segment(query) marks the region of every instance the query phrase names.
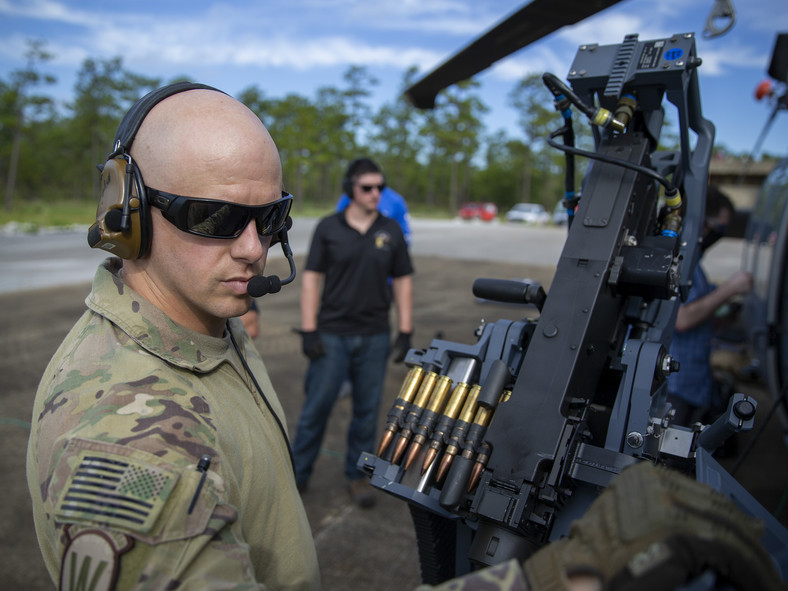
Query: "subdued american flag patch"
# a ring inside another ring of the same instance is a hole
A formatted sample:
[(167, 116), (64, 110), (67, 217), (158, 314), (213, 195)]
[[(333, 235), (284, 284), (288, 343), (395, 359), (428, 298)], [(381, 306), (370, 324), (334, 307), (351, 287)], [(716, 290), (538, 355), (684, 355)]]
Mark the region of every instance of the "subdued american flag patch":
[(94, 524), (145, 533), (149, 532), (174, 487), (178, 477), (173, 473), (153, 465), (123, 456), (86, 450), (80, 453), (78, 468), (72, 471), (55, 509), (55, 517), (62, 522)]

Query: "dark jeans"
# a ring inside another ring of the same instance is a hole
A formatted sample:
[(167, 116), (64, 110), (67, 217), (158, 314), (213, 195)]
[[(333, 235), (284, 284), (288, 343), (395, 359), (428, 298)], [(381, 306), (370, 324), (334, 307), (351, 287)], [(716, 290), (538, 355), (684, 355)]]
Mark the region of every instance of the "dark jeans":
[(377, 423), (390, 345), (389, 332), (372, 335), (342, 336), (325, 333), (318, 334), (324, 345), (326, 355), (310, 362), (305, 381), (306, 398), (298, 423), (293, 448), (296, 479), (297, 483), (306, 483), (311, 475), (313, 464), (320, 450), (329, 416), (344, 380), (349, 376), (352, 384), (352, 416), (347, 437), (347, 447), (344, 469), (345, 476), (352, 480), (360, 478), (361, 474), (356, 468), (356, 463), (361, 453), (374, 450)]

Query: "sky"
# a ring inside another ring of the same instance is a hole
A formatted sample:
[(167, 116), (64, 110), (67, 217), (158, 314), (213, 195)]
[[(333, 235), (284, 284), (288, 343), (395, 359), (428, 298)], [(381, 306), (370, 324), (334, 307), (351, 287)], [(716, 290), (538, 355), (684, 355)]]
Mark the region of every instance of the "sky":
[[(237, 0), (231, 3), (211, 0), (139, 0), (123, 3), (89, 0), (0, 0), (0, 79), (6, 79), (11, 72), (24, 67), (28, 39), (43, 40), (55, 58), (42, 69), (58, 77), (57, 85), (46, 88), (46, 93), (64, 103), (71, 100), (77, 73), (85, 59), (105, 60), (121, 56), (125, 70), (167, 81), (181, 75), (235, 94), (254, 84), (269, 98), (282, 98), (292, 93), (313, 99), (319, 86), (344, 87), (343, 74), (352, 66), (363, 66), (379, 83), (370, 89), (372, 107), (391, 102), (402, 92), (404, 72), (414, 65), (425, 75), (528, 2), (496, 0)], [(788, 0), (731, 0), (737, 17), (731, 30), (718, 38), (704, 39), (702, 33), (715, 0), (623, 0), (619, 4), (574, 26), (564, 28), (502, 60), (478, 75), (480, 97), (491, 109), (484, 119), (488, 132), (504, 129), (512, 137), (522, 137), (516, 125), (517, 114), (506, 97), (519, 80), (528, 74), (550, 72), (565, 80), (579, 44), (619, 44), (627, 34), (638, 33), (640, 40), (658, 39), (675, 33), (696, 32), (698, 56), (704, 61), (699, 71), (703, 114), (716, 125), (716, 143), (736, 152), (750, 153), (773, 111), (775, 103), (753, 97), (757, 84), (766, 79), (777, 32), (788, 32)], [(779, 110), (760, 150), (777, 155), (788, 155), (788, 112)], [(562, 0), (554, 0), (557, 11)]]

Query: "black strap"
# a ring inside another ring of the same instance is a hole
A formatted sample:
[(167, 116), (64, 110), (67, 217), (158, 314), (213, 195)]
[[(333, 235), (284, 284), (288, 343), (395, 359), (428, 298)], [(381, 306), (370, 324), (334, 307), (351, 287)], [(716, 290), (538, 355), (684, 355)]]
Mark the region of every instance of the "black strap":
[(293, 454), (285, 428), (280, 419), (272, 407), (255, 377), (239, 347), (232, 332), (228, 321), (226, 326), (234, 348), (240, 359), (247, 373), (250, 377), (265, 404), (278, 426), (281, 432), (287, 448), (294, 475), (295, 475), (295, 467)]

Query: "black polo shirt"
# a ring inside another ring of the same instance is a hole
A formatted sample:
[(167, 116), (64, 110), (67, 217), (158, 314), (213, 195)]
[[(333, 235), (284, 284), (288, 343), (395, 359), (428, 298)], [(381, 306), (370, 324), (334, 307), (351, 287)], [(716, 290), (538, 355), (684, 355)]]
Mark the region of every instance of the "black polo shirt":
[(413, 270), (406, 242), (397, 222), (380, 214), (365, 234), (361, 234), (346, 222), (344, 212), (338, 212), (323, 219), (316, 225), (305, 269), (325, 274), (317, 330), (339, 335), (372, 334), (389, 331), (389, 313), (392, 297), (392, 291), (388, 282), (390, 277), (395, 278), (411, 274)]

